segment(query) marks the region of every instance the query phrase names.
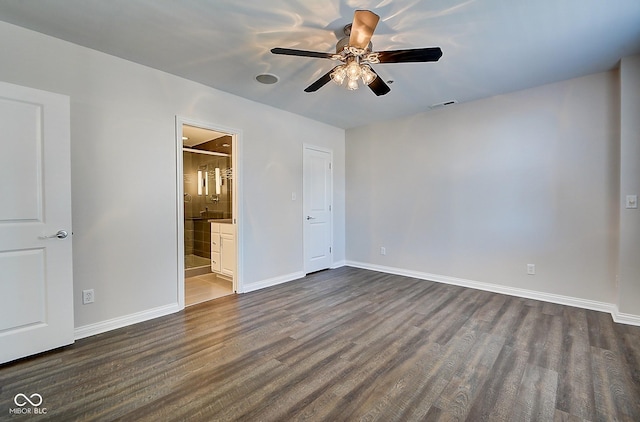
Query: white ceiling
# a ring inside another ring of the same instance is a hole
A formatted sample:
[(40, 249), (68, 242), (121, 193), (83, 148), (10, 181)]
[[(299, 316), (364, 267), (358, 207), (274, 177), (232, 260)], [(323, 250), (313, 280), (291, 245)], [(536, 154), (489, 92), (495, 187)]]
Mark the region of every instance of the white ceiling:
[(209, 129), (188, 125), (184, 124), (182, 129), (183, 141), (183, 146), (188, 147), (193, 147), (209, 141), (217, 139), (221, 137), (227, 136), (228, 134), (219, 132)]
[[(352, 0), (66, 0), (44, 1), (4, 0), (0, 2), (0, 20), (5, 21), (190, 79), (206, 85), (339, 127), (348, 128), (386, 119), (428, 111), (431, 105), (450, 100), (465, 102), (616, 68), (621, 57), (640, 53), (640, 0)], [(332, 52), (345, 24), (350, 23), (355, 9), (370, 9), (382, 17), (372, 39), (374, 51), (439, 46), (444, 56), (436, 63), (379, 64), (373, 67), (384, 80), (393, 80), (390, 94), (377, 98), (368, 88), (352, 92), (330, 83), (315, 93), (306, 93), (302, 90), (336, 65), (331, 60), (273, 55), (269, 49), (276, 47)], [(262, 73), (273, 73), (281, 79), (275, 85), (262, 85), (254, 77)]]

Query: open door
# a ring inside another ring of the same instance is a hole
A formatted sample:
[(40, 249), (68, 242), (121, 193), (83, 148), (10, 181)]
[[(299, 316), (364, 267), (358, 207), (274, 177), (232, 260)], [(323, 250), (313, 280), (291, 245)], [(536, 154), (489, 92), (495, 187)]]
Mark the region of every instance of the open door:
[(9, 361), (72, 343), (74, 339), (72, 261), (70, 163), (70, 115), (69, 98), (61, 95), (0, 82), (0, 200), (0, 297), (4, 298), (0, 311), (0, 364)]

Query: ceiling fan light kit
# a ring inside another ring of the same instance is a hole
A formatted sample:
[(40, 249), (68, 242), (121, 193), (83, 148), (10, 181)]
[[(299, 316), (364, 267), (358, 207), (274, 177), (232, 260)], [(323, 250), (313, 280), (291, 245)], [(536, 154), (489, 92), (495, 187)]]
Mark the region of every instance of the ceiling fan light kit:
[(353, 22), (344, 27), (345, 37), (337, 41), (336, 54), (283, 48), (272, 48), (271, 53), (276, 54), (329, 59), (344, 62), (328, 72), (305, 89), (305, 92), (315, 92), (331, 80), (338, 85), (345, 86), (349, 91), (358, 89), (360, 81), (367, 86), (378, 96), (384, 95), (390, 92), (390, 88), (378, 75), (372, 68), (370, 64), (389, 63), (425, 62), (438, 61), (442, 55), (442, 50), (438, 47), (377, 52), (373, 52), (371, 38), (379, 20), (379, 16), (369, 10), (357, 10), (354, 14)]
[(330, 75), (331, 80), (338, 85), (343, 85), (346, 79), (346, 88), (350, 90), (358, 89), (359, 85), (357, 81), (361, 80), (366, 85), (371, 84), (377, 75), (374, 73), (369, 65), (360, 65), (356, 60), (352, 60), (347, 64), (339, 65), (334, 68)]

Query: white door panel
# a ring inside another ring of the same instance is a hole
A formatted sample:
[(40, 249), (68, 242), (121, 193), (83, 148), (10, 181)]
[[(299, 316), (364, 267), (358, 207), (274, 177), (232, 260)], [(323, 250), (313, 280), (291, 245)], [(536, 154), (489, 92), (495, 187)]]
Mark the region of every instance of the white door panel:
[(0, 159), (0, 181), (12, 181), (12, 183), (4, 183), (0, 190), (3, 199), (0, 203), (0, 222), (21, 221), (41, 221), (41, 195), (42, 191), (41, 180), (41, 148), (39, 132), (42, 125), (40, 119), (42, 111), (42, 106), (38, 104), (21, 103), (11, 99), (0, 98), (0, 116), (11, 116), (12, 121), (2, 122), (2, 155)]
[(332, 195), (332, 163), (331, 152), (322, 150), (312, 147), (305, 147), (303, 160), (304, 210), (304, 248), (305, 272), (308, 273), (331, 267), (332, 262), (332, 213), (331, 209)]
[(69, 113), (69, 97), (0, 82), (0, 293), (3, 303), (0, 307), (0, 363), (37, 353), (73, 342), (72, 258), (71, 237), (59, 238), (54, 235), (61, 229), (71, 234), (71, 219)]
[[(12, 300), (6, 300), (3, 305), (3, 317), (0, 321), (0, 332), (16, 327), (25, 327), (45, 321), (44, 274), (44, 249), (40, 249), (0, 252), (0, 269), (2, 269), (3, 276), (10, 280), (20, 280), (20, 283), (1, 283), (0, 288), (0, 298), (12, 298)], [(30, 306), (23, 306), (26, 302)]]

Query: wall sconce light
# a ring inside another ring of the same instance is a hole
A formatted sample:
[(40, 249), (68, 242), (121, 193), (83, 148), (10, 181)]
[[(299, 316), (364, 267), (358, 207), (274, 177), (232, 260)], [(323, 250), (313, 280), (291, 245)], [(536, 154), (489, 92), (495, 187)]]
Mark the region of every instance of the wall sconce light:
[(203, 178), (203, 173), (200, 169), (197, 172), (198, 183), (197, 192), (200, 197), (203, 193), (203, 187), (204, 189), (204, 194), (207, 195), (209, 194), (208, 177), (208, 172), (204, 171), (204, 176)]
[(215, 167), (215, 193), (216, 195), (220, 195), (221, 193), (221, 184), (222, 184), (220, 168)]

